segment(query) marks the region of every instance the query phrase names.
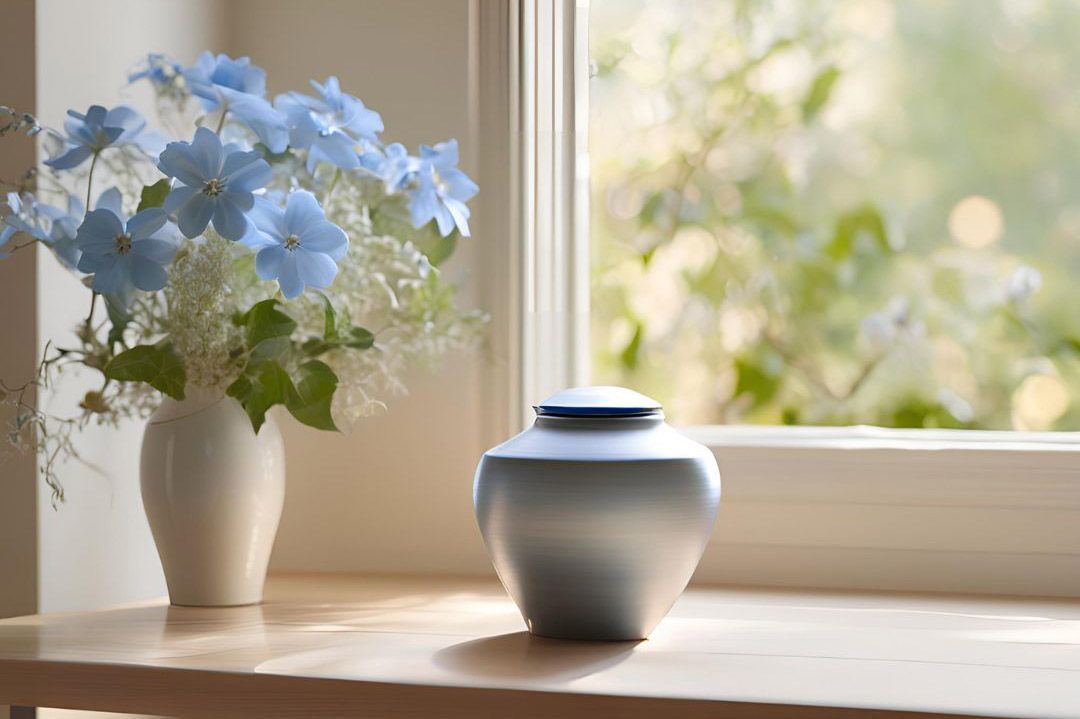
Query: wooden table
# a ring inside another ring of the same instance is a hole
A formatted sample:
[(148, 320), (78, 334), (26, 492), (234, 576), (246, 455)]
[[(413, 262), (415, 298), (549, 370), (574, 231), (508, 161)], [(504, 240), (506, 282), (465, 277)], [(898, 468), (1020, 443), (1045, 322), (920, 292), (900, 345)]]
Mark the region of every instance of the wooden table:
[(1080, 602), (718, 588), (689, 590), (648, 641), (635, 643), (579, 643), (530, 638), (514, 606), (493, 582), (432, 578), (289, 575), (271, 578), (265, 605), (230, 609), (173, 608), (159, 602), (95, 612), (32, 616), (0, 621), (0, 703), (193, 717), (428, 717), (522, 719), (534, 717), (773, 717), (824, 718), (906, 716), (1080, 717)]

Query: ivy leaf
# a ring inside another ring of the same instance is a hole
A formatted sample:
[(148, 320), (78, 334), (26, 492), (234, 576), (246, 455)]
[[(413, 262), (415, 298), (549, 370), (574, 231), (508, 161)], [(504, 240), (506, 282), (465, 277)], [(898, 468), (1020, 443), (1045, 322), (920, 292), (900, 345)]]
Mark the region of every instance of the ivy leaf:
[(814, 118), (827, 102), (835, 84), (840, 75), (840, 71), (835, 67), (829, 66), (816, 76), (802, 104), (802, 113), (805, 120), (809, 121)]
[(331, 403), (338, 384), (338, 377), (326, 364), (318, 360), (310, 360), (299, 367), (297, 380), (285, 403), (290, 413), (300, 422), (317, 429), (330, 430), (338, 430), (331, 415)]
[(110, 379), (120, 381), (138, 381), (145, 382), (168, 396), (178, 400), (184, 399), (184, 390), (186, 383), (186, 376), (182, 363), (168, 343), (160, 345), (139, 345), (123, 352), (112, 358), (104, 369), (105, 376)]
[(254, 348), (266, 339), (290, 336), (296, 328), (297, 324), (291, 317), (277, 309), (278, 301), (274, 299), (268, 299), (255, 304), (248, 312), (240, 316), (239, 322), (245, 329), (246, 340), (249, 348)]
[(301, 350), (310, 357), (316, 357), (338, 346), (337, 344), (328, 342), (319, 338), (310, 338), (301, 345)]
[(252, 348), (248, 358), (248, 362), (249, 366), (254, 366), (269, 361), (276, 361), (283, 357), (292, 347), (292, 342), (290, 338), (286, 336), (270, 337), (260, 342)]
[(164, 201), (170, 190), (170, 185), (168, 179), (161, 179), (153, 184), (144, 186), (141, 191), (140, 200), (137, 208), (137, 212), (145, 209), (162, 207)]
[(344, 346), (355, 349), (370, 349), (374, 344), (375, 338), (372, 332), (362, 327), (356, 326), (352, 326), (349, 330), (347, 339), (343, 342)]
[(291, 380), (286, 372), (277, 362), (267, 361), (260, 366), (257, 372), (241, 376), (226, 389), (226, 394), (238, 400), (248, 415), (255, 432), (258, 433), (265, 420), (267, 411), (276, 404), (285, 404), (293, 389)]

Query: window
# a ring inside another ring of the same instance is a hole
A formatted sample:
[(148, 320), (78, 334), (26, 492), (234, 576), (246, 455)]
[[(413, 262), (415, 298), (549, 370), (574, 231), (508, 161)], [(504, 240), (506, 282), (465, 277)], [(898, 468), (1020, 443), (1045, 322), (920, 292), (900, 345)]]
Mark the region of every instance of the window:
[(590, 17), (591, 359), (593, 382), (631, 386), (659, 399), (677, 424), (876, 425), (884, 427), (1045, 430), (1080, 429), (1080, 293), (1080, 102), (1080, 6), (1067, 0), (782, 2), (767, 0), (592, 0)]
[[(511, 153), (481, 152), (481, 171), (506, 173), (507, 182), (489, 182), (483, 218), (516, 239), (498, 259), (505, 300), (493, 313), (507, 371), (491, 376), (512, 427), (530, 421), (529, 405), (567, 385), (608, 382), (636, 387), (663, 401), (669, 417), (718, 456), (724, 492), (717, 526), (695, 577), (704, 582), (1074, 596), (1080, 594), (1080, 441), (1076, 432), (1015, 431), (1078, 426), (1061, 390), (1075, 383), (1069, 274), (1080, 250), (1065, 234), (1080, 176), (1071, 171), (1070, 99), (1073, 7), (1063, 1), (1006, 5), (987, 2), (755, 2), (748, 0), (508, 0), (500, 16), (497, 3), (479, 3), (481, 38), (477, 64), (481, 131), (490, 148), (511, 147)], [(918, 143), (897, 131), (929, 117)], [(895, 126), (869, 112), (884, 87), (889, 92), (880, 109)], [(710, 36), (723, 42), (682, 50), (679, 44)], [(720, 117), (726, 122), (713, 138), (699, 130)], [(511, 73), (501, 80), (497, 61), (508, 53)], [(766, 330), (784, 343), (779, 350), (762, 340)], [(710, 95), (709, 83), (718, 76), (728, 83)], [(1030, 38), (1011, 51), (1007, 38)], [(702, 164), (688, 174), (686, 156)]]

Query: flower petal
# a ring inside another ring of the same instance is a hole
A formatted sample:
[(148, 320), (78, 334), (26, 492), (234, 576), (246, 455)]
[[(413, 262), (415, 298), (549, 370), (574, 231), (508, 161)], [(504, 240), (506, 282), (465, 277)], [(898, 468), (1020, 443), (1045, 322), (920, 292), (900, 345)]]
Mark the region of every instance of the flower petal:
[(461, 202), (454, 199), (446, 198), (444, 204), (447, 210), (451, 215), (461, 235), (465, 237), (471, 236), (468, 221), (470, 214), (468, 207)]
[(268, 148), (271, 152), (278, 153), (283, 152), (288, 145), (289, 133), (284, 115), (275, 110), (271, 104), (263, 98), (254, 95), (223, 89), (222, 93), (228, 98), (230, 112), (250, 128)]
[(348, 249), (348, 238), (345, 232), (339, 227), (328, 221), (323, 221), (310, 226), (299, 235), (300, 246), (307, 250), (326, 254), (336, 260), (344, 256)]
[(440, 171), (441, 177), (446, 184), (448, 189), (447, 194), (454, 199), (463, 202), (469, 200), (478, 193), (479, 189), (476, 183), (463, 172), (456, 169)]
[(455, 225), (453, 216), (446, 206), (446, 205), (440, 202), (437, 207), (435, 218), (440, 234), (444, 237), (450, 234), (453, 230)]
[(281, 274), (285, 263), (290, 253), (281, 245), (276, 244), (262, 249), (256, 254), (255, 265), (256, 274), (263, 280), (270, 280), (277, 279)]
[(77, 231), (77, 239), (80, 245), (96, 241), (114, 241), (116, 237), (124, 232), (124, 227), (120, 217), (108, 209), (96, 209), (87, 214)]
[(288, 234), (285, 224), (284, 211), (276, 204), (263, 197), (259, 196), (254, 198), (253, 206), (248, 213), (249, 220), (262, 232), (268, 235), (277, 242), (284, 242)]
[(173, 215), (195, 195), (201, 192), (200, 188), (182, 185), (176, 185), (165, 198), (162, 208), (169, 216)]
[(285, 215), (285, 226), (288, 234), (300, 235), (310, 226), (323, 221), (325, 217), (323, 211), (315, 197), (310, 192), (299, 190), (290, 194), (287, 201)]
[(295, 252), (286, 251), (287, 256), (281, 266), (281, 271), (278, 277), (279, 285), (284, 296), (288, 299), (292, 299), (303, 293), (304, 289), (304, 284), (299, 277), (297, 269)]
[(114, 187), (103, 192), (98, 198), (95, 204), (95, 209), (107, 209), (119, 216), (123, 215), (122, 206), (122, 197), (118, 188)]
[(200, 189), (211, 176), (204, 174), (197, 159), (192, 152), (188, 143), (182, 142), (173, 142), (168, 144), (159, 156), (158, 167), (161, 172), (170, 177), (174, 177), (186, 185)]
[(243, 209), (230, 198), (226, 196), (218, 199), (213, 215), (213, 224), (216, 231), (224, 238), (235, 241), (244, 236), (247, 228), (247, 221)]
[(44, 164), (54, 169), (61, 170), (70, 169), (79, 165), (92, 155), (92, 149), (86, 145), (78, 145), (72, 147), (62, 154), (54, 158), (45, 161)]
[(200, 235), (206, 228), (214, 214), (216, 202), (205, 194), (201, 192), (197, 192), (177, 211), (177, 224), (182, 233), (189, 238), (194, 238)]
[(430, 185), (424, 186), (422, 186), (411, 193), (409, 205), (411, 220), (414, 227), (419, 228), (425, 225), (435, 217), (439, 210), (439, 204), (437, 196), (434, 190)]
[(92, 283), (92, 288), (96, 291), (103, 294), (120, 294), (129, 291), (131, 286), (131, 279), (129, 275), (130, 265), (125, 256), (116, 255), (104, 255), (96, 270)]
[(167, 282), (167, 273), (161, 265), (143, 256), (132, 253), (129, 257), (131, 278), (135, 286), (146, 291), (154, 291), (162, 289)]
[(224, 153), (221, 141), (217, 134), (205, 127), (197, 128), (190, 146), (191, 156), (204, 179), (220, 177), (224, 159)]
[(338, 271), (337, 265), (328, 255), (318, 252), (309, 251), (300, 246), (293, 251), (297, 271), (300, 279), (305, 285), (320, 288), (324, 288), (330, 285)]
[(222, 172), (222, 176), (227, 179), (226, 185), (229, 191), (236, 192), (249, 192), (263, 187), (271, 180), (273, 175), (272, 170), (268, 163), (255, 152), (237, 152), (231, 154), (226, 158)]
[(142, 257), (162, 265), (170, 263), (177, 251), (177, 247), (173, 243), (163, 239), (157, 238), (149, 237), (136, 241), (132, 241), (131, 254)]
[(131, 217), (128, 221), (127, 226), (127, 232), (133, 241), (148, 238), (163, 226), (167, 220), (166, 212), (159, 208), (148, 208)]
[[(309, 172), (313, 170), (315, 162), (323, 158), (332, 164), (343, 169), (353, 169), (359, 165), (359, 159), (356, 149), (356, 143), (352, 138), (341, 132), (334, 132), (327, 136), (320, 136), (315, 139), (312, 146), (312, 154), (309, 154), (308, 165)], [(315, 150), (319, 150), (316, 155)]]

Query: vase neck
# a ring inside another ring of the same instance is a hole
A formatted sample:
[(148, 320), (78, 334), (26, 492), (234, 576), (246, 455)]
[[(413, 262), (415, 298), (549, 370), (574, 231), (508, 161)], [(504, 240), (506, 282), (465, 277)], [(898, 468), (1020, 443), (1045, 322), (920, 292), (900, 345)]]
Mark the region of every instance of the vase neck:
[(151, 420), (152, 424), (173, 421), (206, 410), (224, 399), (225, 395), (223, 390), (189, 385), (185, 390), (185, 399), (177, 400), (163, 395), (161, 406), (154, 414)]

